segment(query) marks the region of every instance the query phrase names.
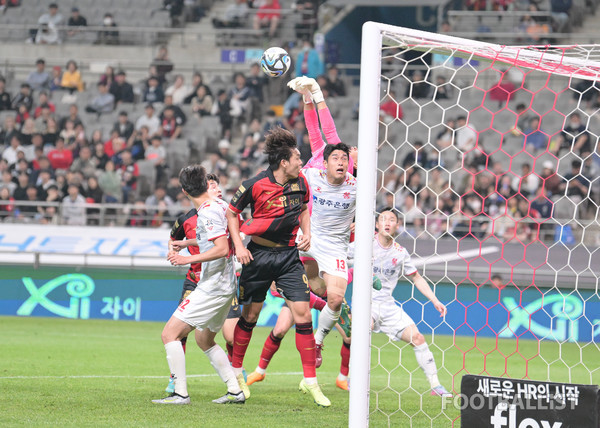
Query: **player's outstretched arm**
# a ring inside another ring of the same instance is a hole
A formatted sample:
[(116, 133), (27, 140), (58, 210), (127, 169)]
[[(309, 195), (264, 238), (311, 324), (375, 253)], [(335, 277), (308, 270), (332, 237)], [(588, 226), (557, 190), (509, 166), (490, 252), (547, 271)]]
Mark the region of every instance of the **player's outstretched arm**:
[(252, 255), (248, 249), (244, 245), (240, 234), (240, 230), (238, 214), (228, 209), (226, 215), (227, 219), (227, 223), (230, 236), (233, 243), (237, 260), (244, 265), (250, 263), (253, 259)]
[(229, 254), (229, 244), (227, 236), (223, 235), (213, 240), (214, 246), (205, 252), (195, 255), (185, 256), (175, 253), (169, 253), (167, 258), (172, 265), (177, 266), (195, 263), (203, 263), (225, 257)]
[(188, 247), (193, 246), (198, 246), (197, 241), (196, 239), (187, 239), (185, 240), (174, 240), (170, 241), (169, 246), (170, 244), (169, 250), (172, 251), (178, 252)]
[(302, 95), (304, 103), (304, 112), (305, 124), (308, 132), (311, 148), (311, 152), (313, 155), (324, 148), (325, 142), (322, 137), (321, 131), (319, 125), (319, 119), (313, 103), (312, 96), (308, 89), (304, 88), (302, 84), (306, 76), (302, 76), (293, 79), (286, 85)]
[(447, 309), (445, 305), (439, 301), (430, 287), (427, 281), (422, 277), (417, 270), (415, 273), (409, 276), (414, 284), (421, 293), (431, 301), (435, 308), (439, 313), (440, 311), (440, 316), (445, 316), (447, 312)]

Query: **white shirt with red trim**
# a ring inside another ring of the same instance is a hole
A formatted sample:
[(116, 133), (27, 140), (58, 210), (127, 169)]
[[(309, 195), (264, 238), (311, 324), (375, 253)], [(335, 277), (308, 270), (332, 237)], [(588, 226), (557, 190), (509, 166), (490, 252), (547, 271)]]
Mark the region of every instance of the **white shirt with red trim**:
[(354, 218), (356, 207), (356, 178), (347, 172), (344, 182), (338, 185), (333, 185), (328, 182), (325, 169), (307, 168), (302, 170), (310, 186), (312, 201), (311, 224), (311, 233), (313, 242), (322, 243), (326, 248), (318, 250), (322, 251), (346, 252), (350, 236), (350, 227)]
[[(213, 241), (218, 238), (224, 236), (229, 239), (227, 225), (226, 212), (228, 208), (228, 204), (221, 200), (209, 200), (202, 204), (198, 209), (197, 227), (196, 229), (197, 241), (200, 253), (204, 253), (215, 246)], [(236, 285), (234, 263), (231, 253), (228, 256), (202, 263), (202, 270), (200, 274), (200, 279), (198, 283), (198, 288), (202, 289), (205, 293), (215, 295), (228, 295), (235, 291)]]
[(410, 255), (406, 249), (395, 241), (390, 247), (386, 248), (381, 245), (376, 234), (373, 243), (373, 274), (379, 278), (382, 284), (381, 290), (372, 290), (372, 300), (379, 301), (389, 300), (396, 286), (401, 275), (408, 276), (414, 274), (417, 270), (412, 261)]

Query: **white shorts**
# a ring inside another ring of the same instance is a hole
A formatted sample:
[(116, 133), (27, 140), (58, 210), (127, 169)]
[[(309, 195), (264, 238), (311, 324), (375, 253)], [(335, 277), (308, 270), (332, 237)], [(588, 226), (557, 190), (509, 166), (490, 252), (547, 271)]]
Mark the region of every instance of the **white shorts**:
[(319, 269), (319, 277), (323, 278), (323, 273), (343, 278), (348, 281), (347, 247), (344, 251), (338, 251), (328, 248), (324, 245), (316, 238), (312, 238), (309, 251), (299, 253), (301, 258), (312, 258), (317, 262)]
[(215, 333), (219, 332), (227, 318), (235, 292), (228, 295), (212, 295), (208, 294), (199, 288), (196, 288), (180, 304), (172, 315), (189, 325), (194, 327), (199, 330), (208, 329)]
[(412, 319), (401, 307), (397, 305), (393, 299), (388, 300), (390, 301), (372, 301), (373, 332), (378, 333), (385, 333), (391, 340), (398, 341), (404, 329), (415, 323)]

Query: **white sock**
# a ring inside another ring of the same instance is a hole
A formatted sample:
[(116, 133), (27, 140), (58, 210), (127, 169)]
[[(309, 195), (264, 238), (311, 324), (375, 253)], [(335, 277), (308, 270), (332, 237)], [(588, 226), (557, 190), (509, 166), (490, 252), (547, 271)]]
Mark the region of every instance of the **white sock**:
[(328, 334), (338, 321), (341, 311), (334, 312), (327, 304), (321, 312), (319, 317), (318, 326), (317, 330), (315, 334), (315, 340), (316, 344), (322, 345), (325, 337)]
[(425, 343), (418, 346), (414, 346), (414, 350), (417, 362), (421, 368), (424, 372), (430, 384), (431, 388), (434, 388), (440, 385), (440, 383), (437, 374), (437, 369), (433, 355), (429, 349), (427, 344)]
[(205, 353), (215, 370), (227, 386), (229, 392), (233, 394), (238, 394), (241, 390), (235, 375), (226, 354), (218, 344), (215, 344), (214, 346), (208, 349)]
[(266, 369), (262, 369), (261, 367), (257, 366), (255, 372), (256, 372), (262, 375), (265, 375), (266, 371)]
[(304, 380), (307, 385), (316, 384), (317, 384), (317, 379), (318, 378), (314, 377), (309, 378), (305, 377)]
[(182, 345), (180, 341), (173, 341), (164, 345), (166, 351), (169, 368), (174, 380), (175, 386), (175, 393), (184, 397), (188, 397), (187, 386), (185, 356)]
[(347, 380), (348, 378), (348, 377), (340, 373), (339, 373), (337, 377), (338, 380), (343, 381)]

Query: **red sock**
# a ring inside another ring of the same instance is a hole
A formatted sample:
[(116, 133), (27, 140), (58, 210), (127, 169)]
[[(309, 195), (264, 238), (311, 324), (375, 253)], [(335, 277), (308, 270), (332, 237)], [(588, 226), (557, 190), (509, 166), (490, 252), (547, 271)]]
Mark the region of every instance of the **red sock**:
[(228, 343), (226, 343), (226, 347), (229, 361), (230, 363), (232, 362), (233, 354), (233, 346)]
[(184, 354), (186, 351), (186, 347), (187, 337), (185, 337), (181, 339), (181, 343), (183, 348)]
[(349, 372), (350, 352), (350, 344), (346, 344), (344, 341), (340, 352), (341, 358), (340, 374), (345, 375), (343, 376), (348, 376)]
[(326, 304), (326, 302), (318, 296), (311, 292), (310, 294), (310, 298), (309, 305), (311, 309), (313, 308), (318, 310), (321, 311), (324, 307)]
[(316, 378), (316, 360), (315, 341), (311, 322), (306, 323), (296, 324), (296, 346), (300, 354), (304, 376), (306, 378)]
[(270, 334), (266, 340), (260, 357), (259, 364), (258, 364), (261, 369), (266, 370), (273, 356), (278, 350), (280, 346), (282, 338), (279, 338), (273, 335), (273, 330)]
[(232, 358), (232, 366), (235, 368), (242, 368), (243, 364), (243, 360), (252, 335), (253, 328), (255, 327), (256, 323), (249, 323), (241, 316), (234, 330), (234, 340)]

